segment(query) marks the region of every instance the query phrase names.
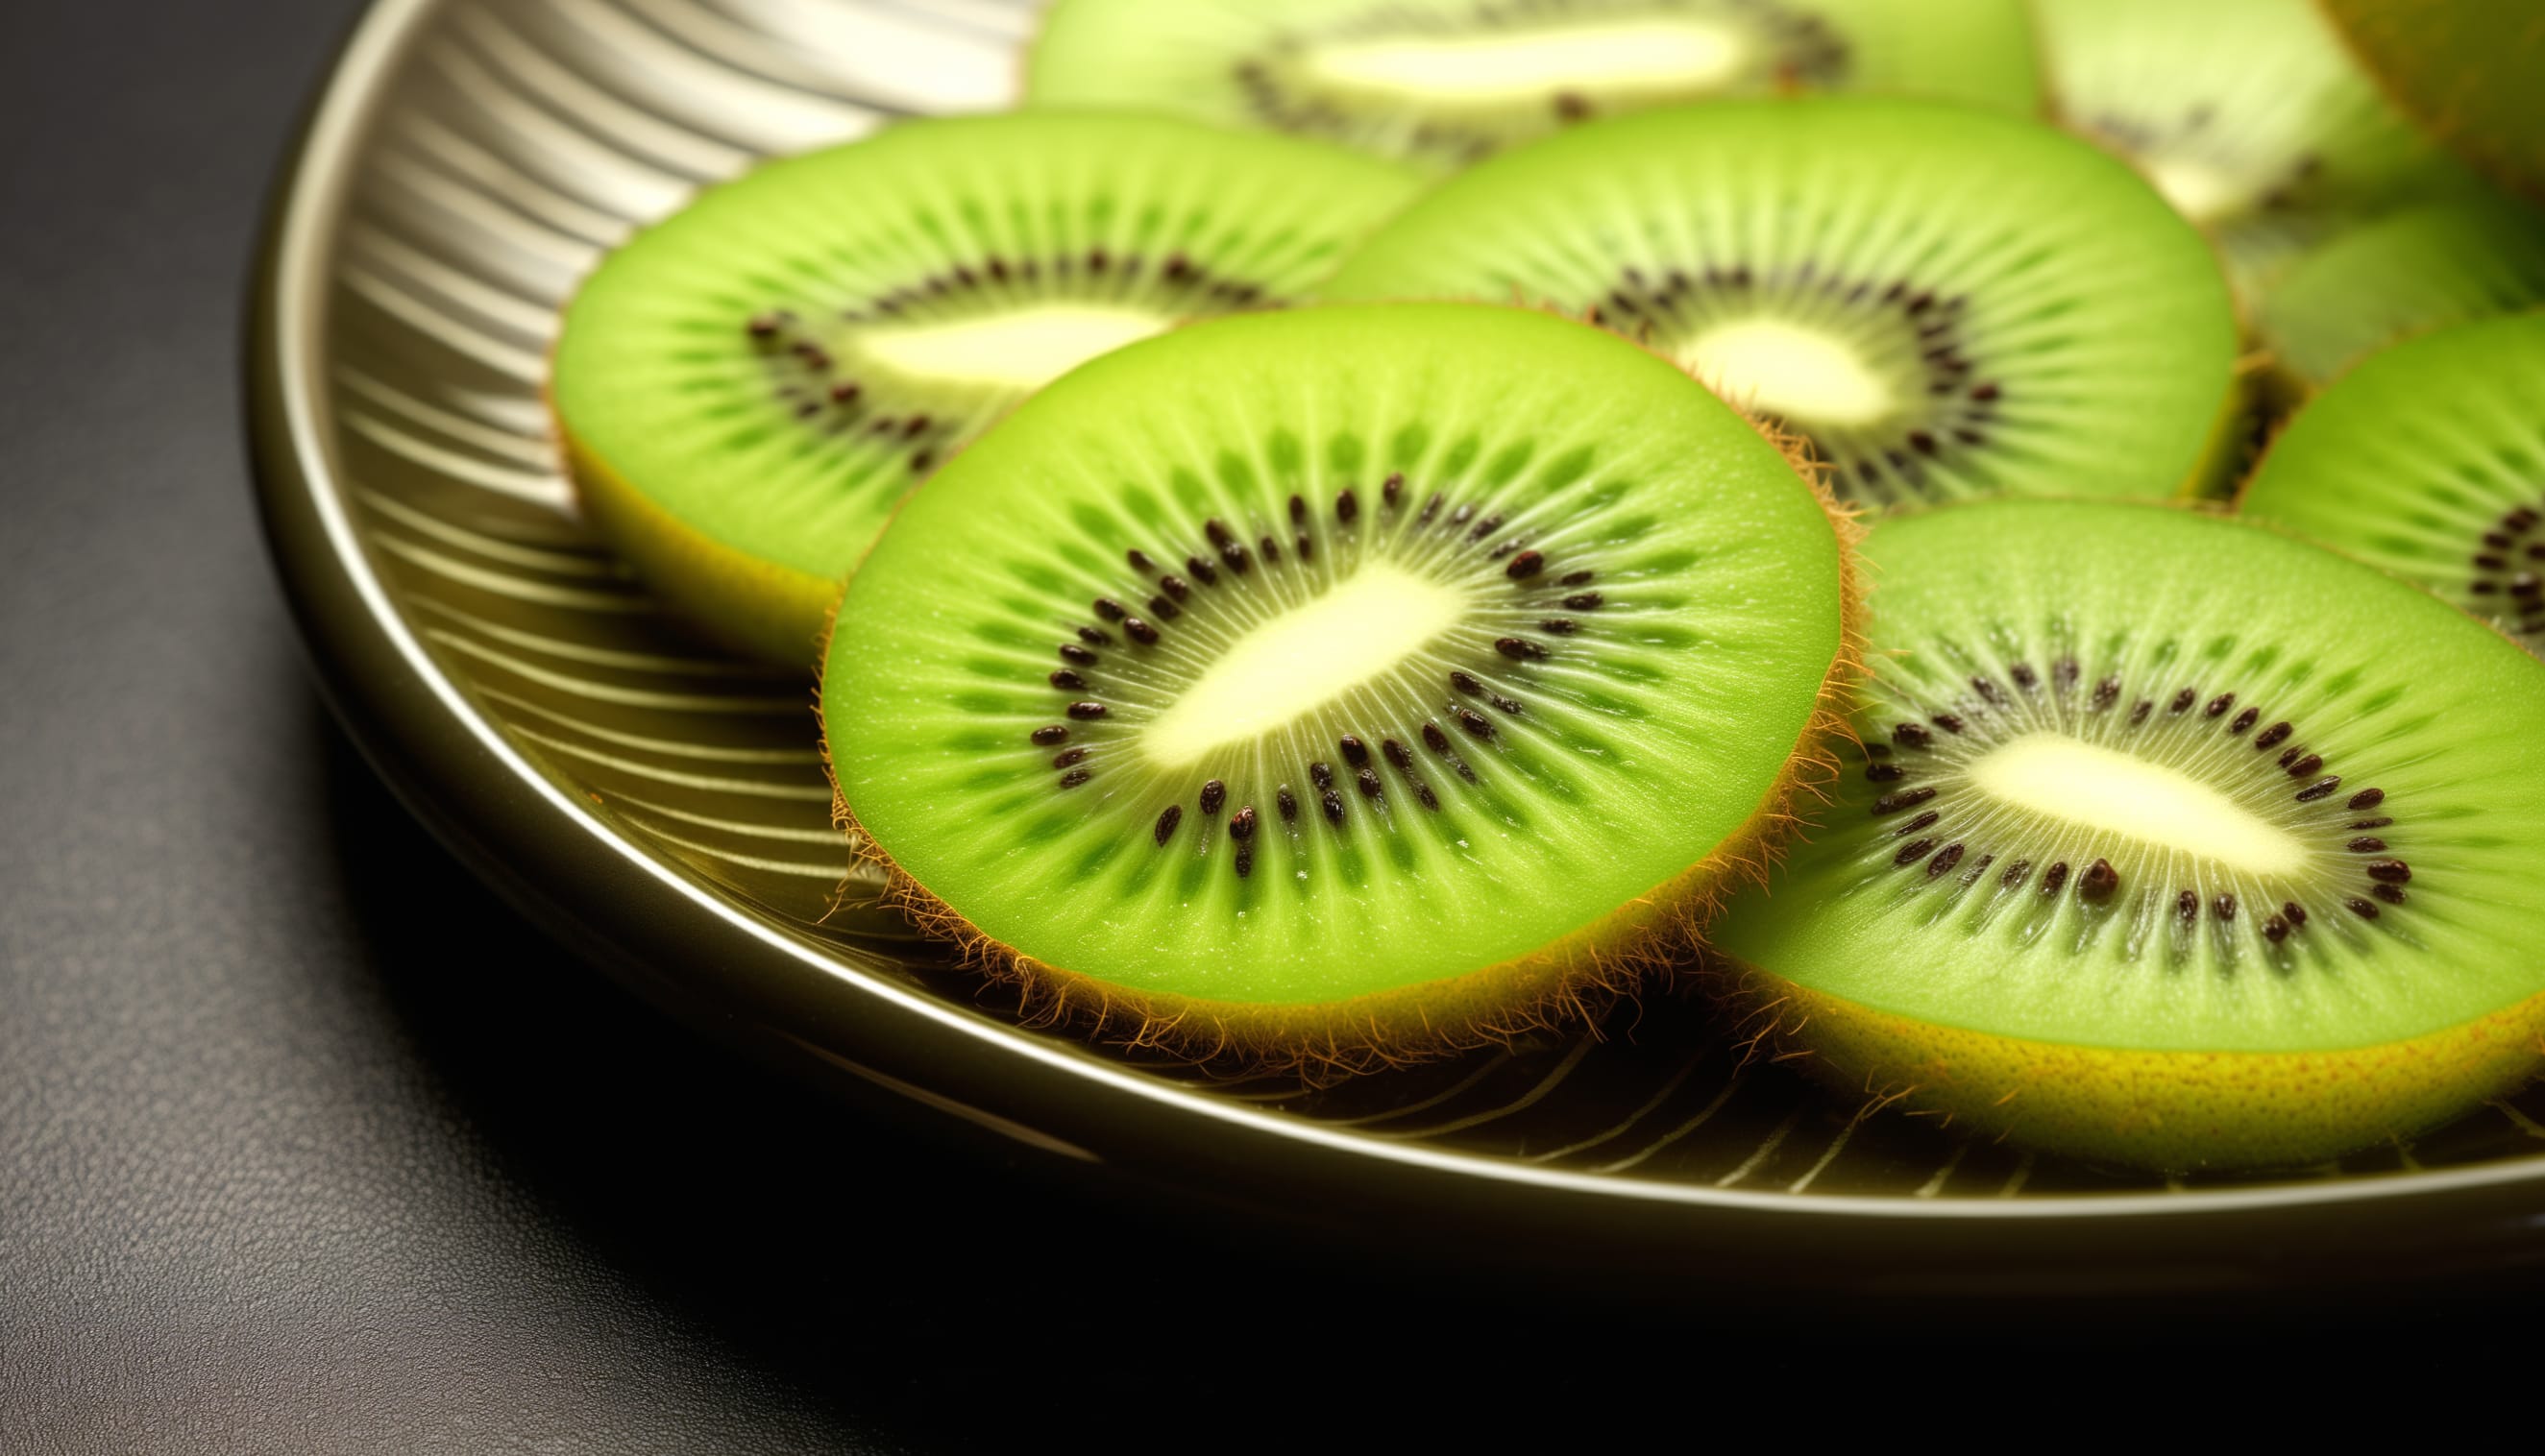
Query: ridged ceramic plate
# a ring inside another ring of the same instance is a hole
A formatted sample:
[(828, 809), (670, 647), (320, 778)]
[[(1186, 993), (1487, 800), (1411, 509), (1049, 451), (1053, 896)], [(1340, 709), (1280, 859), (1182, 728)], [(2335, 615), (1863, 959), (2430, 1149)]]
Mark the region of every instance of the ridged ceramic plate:
[(2277, 1179), (2176, 1183), (2119, 1177), (1857, 1109), (1716, 1039), (1696, 1006), (1657, 996), (1599, 1029), (1313, 1091), (1285, 1083), (1221, 1084), (1022, 1024), (1010, 1000), (944, 965), (882, 909), (830, 824), (807, 681), (726, 661), (683, 636), (579, 526), (538, 393), (559, 303), (605, 248), (754, 159), (851, 137), (898, 116), (1009, 105), (1031, 8), (994, 0), (383, 0), (356, 33), (315, 112), (272, 228), (256, 314), (255, 390), (265, 508), (279, 563), (337, 706), (413, 806), (488, 876), (666, 1003), (827, 1069), (1113, 1174), (1266, 1204), (1381, 1240), (1414, 1237), (1653, 1280), (1739, 1277), (1903, 1290), (2228, 1284), (2340, 1275), (2532, 1252), (2545, 1211), (2545, 1094), (2488, 1106), (2430, 1137)]

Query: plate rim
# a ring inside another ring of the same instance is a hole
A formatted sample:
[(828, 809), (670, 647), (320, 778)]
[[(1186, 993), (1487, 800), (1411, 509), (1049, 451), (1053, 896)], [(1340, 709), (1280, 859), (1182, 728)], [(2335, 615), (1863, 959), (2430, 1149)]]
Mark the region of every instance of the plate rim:
[[(519, 752), (433, 660), (398, 609), (360, 537), (331, 432), (322, 362), (334, 291), (333, 251), (354, 196), (354, 163), (402, 62), (450, 0), (372, 0), (328, 69), (275, 184), (254, 274), (246, 365), (255, 489), (269, 549), (328, 702), (401, 797), (471, 868), (641, 992), (691, 995), (821, 1063), (1053, 1154), (1080, 1160), (1238, 1175), (1260, 1195), (1270, 1186), (1362, 1195), (1373, 1168), (1406, 1174), (1394, 1196), (1499, 1192), (1575, 1215), (1555, 1222), (1587, 1225), (1581, 1209), (1647, 1204), (1685, 1234), (1699, 1219), (1746, 1225), (1796, 1214), (1802, 1226), (1968, 1231), (1983, 1239), (2013, 1226), (2175, 1226), (2381, 1205), (2489, 1220), (2536, 1204), (2507, 1195), (2545, 1184), (2545, 1153), (2476, 1166), (2240, 1188), (2064, 1194), (2022, 1200), (1920, 1199), (1905, 1194), (1799, 1195), (1566, 1172), (1444, 1149), (1390, 1143), (1245, 1106), (1084, 1055), (819, 954), (743, 906), (718, 899), (593, 816)], [(634, 888), (653, 954), (638, 953), (611, 915)], [(950, 1077), (929, 1058), (951, 1050), (975, 1054)], [(2176, 1241), (2120, 1239), (2101, 1254)], [(436, 793), (455, 782), (470, 786), (465, 805)], [(670, 968), (714, 964), (711, 977)]]

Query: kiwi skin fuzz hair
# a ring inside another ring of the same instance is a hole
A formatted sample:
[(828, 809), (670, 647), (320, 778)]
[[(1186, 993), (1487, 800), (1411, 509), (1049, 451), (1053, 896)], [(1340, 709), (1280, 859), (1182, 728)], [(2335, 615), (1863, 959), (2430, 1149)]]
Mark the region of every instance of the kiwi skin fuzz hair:
[(983, 932), (904, 868), (860, 825), (832, 767), (826, 732), (822, 759), (833, 785), (833, 818), (862, 859), (886, 874), (883, 898), (929, 937), (952, 944), (963, 968), (1018, 990), (1026, 1023), (1204, 1067), (1217, 1076), (1296, 1076), (1312, 1086), (1511, 1041), (1533, 1030), (1587, 1022), (1656, 975), (1666, 974), (1702, 950), (1702, 931), (1737, 887), (1763, 883), (1798, 824), (1806, 799), (1825, 799), (1843, 768), (1839, 748), (1854, 734), (1845, 710), (1863, 669), (1863, 588), (1854, 546), (1864, 532), (1796, 439), (1752, 418), (1754, 428), (1780, 450), (1810, 488), (1838, 537), (1842, 589), (1840, 646), (1786, 766), (1742, 830), (1705, 856), (1635, 899), (1530, 953), (1454, 978), (1313, 1006), (1276, 1007), (1136, 991), (1028, 956)]
[[(1919, 1022), (1724, 961), (1739, 1001), (1753, 1009), (1749, 1031), (1844, 1094), (1864, 1096), (1876, 1105), (1900, 1102), (1916, 1114), (2002, 1128), (2012, 1140), (2048, 1145), (2096, 1162), (2179, 1173), (2207, 1168), (2281, 1168), (2313, 1165), (2432, 1126), (2482, 1100), (2515, 1092), (2545, 1059), (2545, 994), (2450, 1028), (2402, 1041), (2344, 1050), (2278, 1053), (2134, 1052), (2020, 1039)], [(1808, 1026), (1810, 1049), (1798, 1042)]]

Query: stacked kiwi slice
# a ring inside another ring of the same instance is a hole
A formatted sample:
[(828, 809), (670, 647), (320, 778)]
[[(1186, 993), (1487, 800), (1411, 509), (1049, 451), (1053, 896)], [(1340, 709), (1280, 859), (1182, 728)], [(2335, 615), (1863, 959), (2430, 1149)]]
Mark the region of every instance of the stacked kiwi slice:
[[(1348, 1076), (1579, 1017), (1606, 999), (1681, 986), (1716, 998), (1723, 1027), (1856, 1097), (2100, 1163), (2161, 1170), (2291, 1168), (2415, 1134), (2527, 1079), (2545, 1059), (2544, 790), (2519, 766), (2545, 715), (2545, 338), (2534, 215), (2423, 137), (2301, 0), (2117, 6), (1980, 0), (1331, 0), (1272, 9), (1202, 0), (1062, 0), (1047, 13), (1019, 114), (911, 122), (716, 187), (605, 261), (567, 312), (550, 392), (591, 519), (703, 632), (819, 674), (820, 730), (843, 830), (918, 927), (1069, 1032), (1235, 1069)], [(2200, 31), (2242, 63), (2172, 61)], [(2256, 389), (2258, 339), (2290, 388)], [(2247, 446), (2297, 414), (2248, 480)]]

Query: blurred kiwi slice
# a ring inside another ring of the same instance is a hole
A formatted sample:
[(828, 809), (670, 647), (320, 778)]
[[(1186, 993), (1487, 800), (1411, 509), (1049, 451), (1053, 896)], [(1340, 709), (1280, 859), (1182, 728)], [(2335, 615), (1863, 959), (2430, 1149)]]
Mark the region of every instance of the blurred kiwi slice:
[(2129, 160), (2188, 218), (2214, 238), (2241, 292), (2250, 302), (2287, 260), (2432, 182), (2432, 170), (2455, 170), (2355, 65), (2311, 0), (2036, 0), (2050, 89), (2063, 123)]
[(2368, 567), (2264, 527), (2175, 507), (2004, 500), (1883, 522), (1865, 541), (1878, 596), (1870, 659), (1880, 665), (1854, 717), (1864, 751), (1820, 823), (1764, 893), (1740, 897), (1712, 935), (1776, 1032), (1835, 1084), (2060, 1153), (2162, 1170), (2307, 1165), (2433, 1125), (2523, 1081), (2545, 1055), (2545, 956), (2537, 949), (2535, 868), (2545, 857), (2545, 781), (2524, 766), (2545, 712), (2545, 666), (2443, 603)]
[(2403, 577), (2514, 634), (2533, 650), (2545, 651), (2545, 313), (2529, 313), (2441, 329), (2370, 357), (2308, 404), (2276, 441), (2244, 494), (2243, 514), (2302, 534)]
[(1588, 315), (1683, 364), (1730, 400), (1808, 438), (1845, 498), (1889, 507), (1999, 493), (2167, 497), (2206, 484), (2235, 415), (2236, 321), (2226, 284), (2207, 243), (2125, 165), (2058, 129), (1951, 105), (1856, 97), (1690, 106), (1593, 123), (1491, 160), (1444, 183), (1370, 237), (1322, 290), (1327, 298), (1460, 296), (1541, 303)]
[(2319, 0), (2361, 62), (2402, 106), (2444, 141), (2504, 183), (2545, 200), (2545, 13), (2531, 0)]
[(1836, 679), (1849, 669), (1850, 554), (1824, 499), (1776, 446), (1674, 367), (1598, 330), (1532, 311), (1461, 303), (1305, 309), (1209, 321), (1089, 363), (1027, 402), (912, 497), (842, 597), (822, 684), (826, 746), (844, 808), (921, 918), (1075, 1019), (1138, 1041), (1258, 1063), (1352, 1068), (1465, 1044), (1563, 1012), (1683, 937), (1725, 885), (1757, 870), (1801, 782), (1826, 776)]
[(2289, 267), (2258, 313), (2258, 339), (2287, 391), (2301, 394), (2325, 384), (2378, 349), (2435, 328), (2545, 305), (2545, 212), (2503, 195), (2473, 192), (2390, 213), (2328, 242)]
[(1469, 0), (1299, 0), (1272, 6), (1240, 0), (1059, 0), (1030, 52), (1027, 89), (1031, 102), (1140, 106), (1314, 135), (1446, 170), (1591, 117), (1717, 97), (1828, 91), (1921, 95), (2031, 113), (2039, 103), (2031, 25), (2021, 0), (1544, 0), (1505, 5)]
[(907, 489), (1035, 387), (1085, 358), (1195, 316), (1281, 303), (1315, 283), (1360, 234), (1403, 202), (1417, 184), (1398, 166), (1319, 143), (1158, 119), (1047, 115), (910, 121), (841, 147), (768, 165), (705, 195), (606, 258), (566, 310), (549, 391), (589, 516), (652, 586), (717, 637), (777, 662), (809, 666), (836, 590)]

